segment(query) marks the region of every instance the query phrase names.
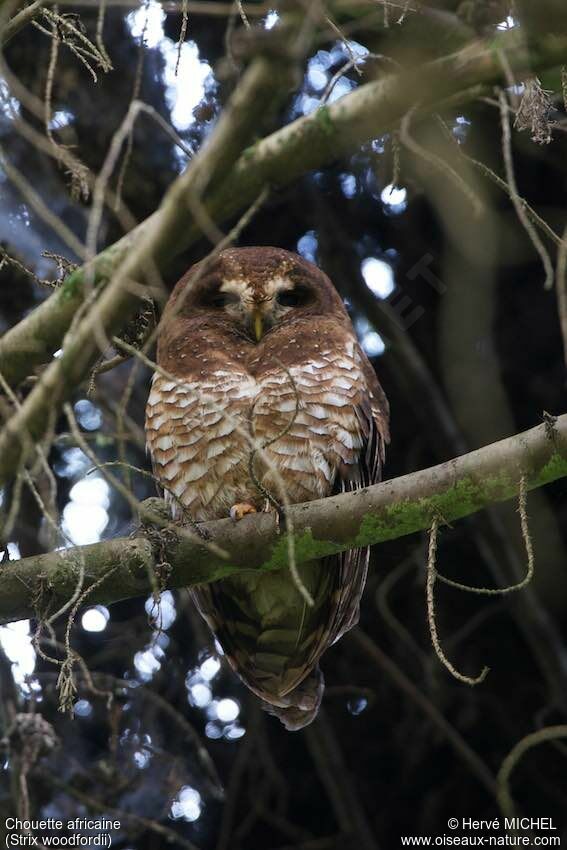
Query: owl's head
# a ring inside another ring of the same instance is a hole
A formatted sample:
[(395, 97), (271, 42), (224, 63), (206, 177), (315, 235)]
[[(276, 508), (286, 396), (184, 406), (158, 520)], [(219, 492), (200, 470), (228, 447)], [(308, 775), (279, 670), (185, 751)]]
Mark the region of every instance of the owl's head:
[(334, 311), (346, 315), (341, 299), (326, 275), (314, 265), (297, 255), (279, 248), (267, 247), (226, 249), (202, 271), (201, 264), (192, 267), (176, 286), (167, 308), (183, 316), (199, 316), (208, 322), (217, 320), (232, 327), (252, 342), (258, 342), (271, 330), (292, 319), (309, 316), (313, 317)]

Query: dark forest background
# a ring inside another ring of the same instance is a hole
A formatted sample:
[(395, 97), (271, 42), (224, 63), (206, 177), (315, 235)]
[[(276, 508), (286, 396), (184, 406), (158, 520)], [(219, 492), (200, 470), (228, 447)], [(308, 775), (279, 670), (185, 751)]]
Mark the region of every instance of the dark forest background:
[[(537, 576), (527, 590), (493, 599), (437, 586), (437, 621), (445, 651), (459, 670), (471, 677), (490, 666), (485, 683), (473, 688), (454, 680), (435, 658), (428, 632), (425, 602), (426, 535), (414, 535), (375, 547), (359, 628), (328, 651), (322, 662), (327, 685), (321, 716), (311, 728), (292, 735), (263, 712), (224, 665), (184, 591), (163, 594), (159, 614), (146, 598), (84, 609), (72, 630), (72, 642), (93, 675), (92, 684), (79, 676), (73, 719), (58, 711), (57, 668), (30, 645), (31, 622), (1, 628), (3, 703), (40, 715), (51, 725), (59, 746), (37, 755), (27, 774), (32, 817), (79, 817), (91, 813), (121, 819), (122, 828), (112, 834), (114, 848), (134, 850), (173, 846), (208, 848), (394, 848), (405, 834), (442, 835), (449, 817), (498, 818), (493, 780), (505, 756), (522, 737), (544, 726), (567, 722), (567, 485), (561, 480), (527, 499)], [(544, 416), (565, 411), (565, 371), (555, 290), (544, 287), (545, 272), (507, 194), (462, 159), (462, 153), (481, 161), (505, 179), (498, 93), (492, 93), (412, 125), (413, 150), (396, 133), (376, 139), (352, 155), (273, 194), (239, 238), (239, 245), (277, 245), (300, 253), (326, 270), (348, 305), (353, 321), (390, 400), (392, 433), (384, 476), (393, 479), (539, 424)], [(86, 165), (97, 173), (139, 81), (139, 96), (175, 127), (186, 148), (185, 152), (146, 114), (137, 119), (123, 185), (123, 199), (138, 222), (154, 211), (167, 187), (206, 138), (242, 70), (227, 54), (227, 43), (244, 28), (239, 15), (191, 12), (177, 78), (174, 67), (182, 16), (150, 0), (144, 8), (107, 7), (103, 35), (114, 69), (94, 82), (75, 54), (61, 46), (53, 86), (50, 124), (60, 144), (70, 144)], [(280, 126), (316, 107), (330, 80), (354, 52), (387, 55), (402, 65), (416, 65), (450, 49), (423, 16), (400, 5), (388, 7), (386, 23), (323, 41), (313, 49), (276, 123)], [(514, 584), (526, 571), (526, 556), (516, 504), (504, 504), (440, 530), (438, 571), (465, 584), (490, 587)], [(558, 69), (540, 79), (550, 101), (539, 113), (540, 133), (514, 129), (512, 143), (518, 191), (559, 235), (565, 224), (567, 125)], [(77, 544), (129, 533), (130, 508), (91, 466), (61, 420), (51, 453), (64, 529)], [(0, 121), (0, 146), (55, 214), (83, 239), (89, 203), (71, 197), (68, 174), (14, 131), (4, 83), (0, 82), (5, 109)], [(56, 278), (56, 265), (43, 251), (74, 257), (0, 171), (0, 239), (5, 250), (43, 279)], [(558, 742), (539, 746), (525, 756), (512, 776), (513, 791), (521, 814), (550, 818), (567, 841), (565, 749)], [(73, 401), (82, 432), (103, 462), (120, 457), (115, 415), (133, 366), (128, 362), (98, 377), (93, 395), (79, 388)], [(29, 25), (4, 50), (9, 68), (28, 89), (43, 99), (52, 40)], [(50, 292), (11, 261), (0, 268), (0, 331), (12, 326)], [(507, 3), (459, 3), (448, 1), (428, 4), (445, 10), (472, 37), (523, 24)], [(51, 547), (49, 531), (32, 494), (24, 487), (15, 527), (5, 544), (10, 557), (33, 555)], [(13, 743), (2, 770), (1, 818), (16, 812), (26, 745)], [(331, 100), (390, 70), (388, 60), (369, 58), (337, 81)], [(127, 420), (142, 429), (150, 372), (137, 369)], [(451, 163), (486, 204), (483, 215), (476, 218), (470, 197), (438, 164)], [(124, 457), (134, 466), (149, 469), (141, 432), (132, 429)], [(211, 248), (205, 238), (176, 262), (167, 286)], [(65, 14), (78, 12), (86, 33), (95, 37), (97, 8), (63, 6)], [(123, 233), (116, 219), (105, 212), (99, 247), (113, 243)], [(133, 472), (128, 483), (140, 500), (154, 493), (152, 482)], [(517, 82), (507, 92), (516, 110), (526, 88)], [(11, 105), (43, 133), (44, 127), (16, 99)], [(266, 16), (250, 16), (252, 24), (265, 26)], [(432, 151), (437, 164), (416, 150)], [(2, 494), (7, 511), (13, 491)], [(105, 693), (116, 695), (109, 709)]]

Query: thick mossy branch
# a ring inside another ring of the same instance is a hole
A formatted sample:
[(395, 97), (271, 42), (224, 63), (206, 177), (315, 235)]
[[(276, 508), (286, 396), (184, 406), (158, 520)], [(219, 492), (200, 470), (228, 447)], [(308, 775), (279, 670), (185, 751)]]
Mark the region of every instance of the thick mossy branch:
[[(266, 185), (283, 187), (311, 169), (323, 167), (342, 156), (355, 152), (362, 144), (395, 128), (407, 112), (418, 104), (421, 113), (427, 113), (455, 95), (465, 99), (476, 96), (479, 87), (505, 81), (501, 51), (505, 52), (507, 66), (519, 76), (567, 63), (567, 35), (541, 35), (527, 43), (520, 33), (512, 31), (485, 42), (477, 41), (450, 55), (404, 72), (387, 74), (360, 87), (337, 101), (291, 123), (245, 150), (226, 179), (213, 182), (202, 198), (205, 207), (216, 222), (221, 223), (248, 206)], [(46, 362), (58, 348), (83, 298), (85, 271), (82, 267), (67, 279), (62, 288), (0, 339), (0, 371), (11, 385), (16, 385), (38, 365)], [(158, 227), (165, 210), (159, 210), (120, 241), (103, 252), (94, 261), (97, 280), (104, 284), (121, 261), (147, 239), (148, 232), (158, 229), (163, 234), (151, 257), (158, 270), (164, 273), (175, 256), (184, 251), (202, 235), (189, 209), (180, 196), (178, 207), (167, 228)]]
[[(567, 418), (566, 414), (556, 420), (437, 466), (354, 492), (293, 506), (291, 510), (295, 534), (296, 560), (300, 562), (357, 547), (394, 539), (430, 527), (433, 515), (450, 522), (474, 513), (493, 503), (517, 497), (522, 475), (528, 489), (537, 488), (567, 475)], [(151, 592), (153, 572), (157, 559), (149, 538), (140, 537), (119, 539), (15, 561), (4, 564), (0, 573), (0, 622), (8, 622), (33, 614), (33, 600), (41, 593), (43, 602), (50, 599), (54, 609), (73, 594), (81, 563), (85, 569), (85, 587), (95, 583), (111, 569), (114, 573), (89, 595), (89, 603), (109, 603)], [(171, 568), (167, 583), (169, 587), (189, 586), (218, 579), (243, 570), (264, 570), (279, 569), (287, 565), (288, 548), (285, 535), (279, 533), (272, 515), (262, 514), (245, 518), (237, 524), (228, 519), (203, 524), (215, 544), (228, 553), (227, 560), (213, 555), (200, 540), (166, 538), (160, 548), (159, 560), (163, 560), (164, 551)]]

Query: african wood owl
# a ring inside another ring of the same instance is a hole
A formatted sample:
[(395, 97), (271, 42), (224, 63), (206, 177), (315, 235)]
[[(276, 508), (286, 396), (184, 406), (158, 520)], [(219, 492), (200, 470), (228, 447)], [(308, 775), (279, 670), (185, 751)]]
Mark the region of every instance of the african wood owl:
[[(282, 503), (282, 486), (292, 504), (362, 487), (379, 480), (388, 436), (388, 403), (370, 363), (359, 345), (343, 302), (326, 275), (301, 257), (276, 247), (225, 249), (207, 268), (197, 264), (178, 282), (166, 306), (159, 331), (157, 361), (163, 372), (155, 372), (147, 406), (146, 423), (147, 442), (155, 471), (175, 516), (180, 515), (179, 501), (196, 522), (244, 514)], [(307, 725), (316, 715), (323, 694), (323, 677), (317, 664), (325, 649), (356, 623), (367, 570), (368, 550), (358, 550), (298, 565), (300, 578), (315, 602), (309, 607), (288, 569), (266, 573), (243, 573), (191, 590), (196, 606), (220, 643), (231, 667), (271, 712), (291, 731)]]

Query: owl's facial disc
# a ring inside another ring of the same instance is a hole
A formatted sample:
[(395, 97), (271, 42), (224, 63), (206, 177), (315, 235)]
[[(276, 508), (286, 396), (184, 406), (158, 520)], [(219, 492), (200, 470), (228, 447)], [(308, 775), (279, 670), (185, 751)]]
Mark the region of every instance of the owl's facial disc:
[(259, 342), (266, 333), (292, 311), (307, 304), (313, 300), (314, 296), (309, 287), (304, 284), (299, 285), (289, 278), (282, 276), (276, 276), (264, 281), (250, 281), (244, 278), (232, 278), (223, 281), (214, 302), (215, 307), (222, 310), (235, 323), (242, 327), (255, 342)]

